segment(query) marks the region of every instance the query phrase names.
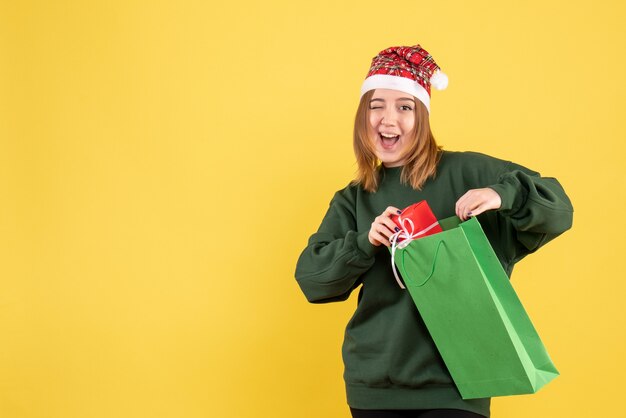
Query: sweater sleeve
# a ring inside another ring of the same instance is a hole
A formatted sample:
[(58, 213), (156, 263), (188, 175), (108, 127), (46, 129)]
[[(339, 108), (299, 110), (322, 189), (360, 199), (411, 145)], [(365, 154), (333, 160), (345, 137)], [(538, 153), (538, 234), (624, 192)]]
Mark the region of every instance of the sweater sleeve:
[(498, 213), (513, 230), (519, 244), (523, 246), (521, 250), (509, 260), (515, 262), (527, 254), (535, 251), (541, 246), (571, 228), (573, 219), (573, 208), (569, 198), (560, 184), (555, 178), (541, 177), (538, 173), (513, 163), (509, 162), (495, 184), (488, 186), (494, 190), (500, 195), (502, 203)]
[(306, 247), (301, 254), (297, 262), (295, 276), (298, 283), (309, 302), (316, 303), (322, 303), (346, 300), (352, 291), (360, 284), (359, 277), (373, 265), (378, 247), (373, 246), (368, 239), (368, 231), (357, 232), (354, 204), (347, 188), (335, 194), (317, 232), (311, 236)]

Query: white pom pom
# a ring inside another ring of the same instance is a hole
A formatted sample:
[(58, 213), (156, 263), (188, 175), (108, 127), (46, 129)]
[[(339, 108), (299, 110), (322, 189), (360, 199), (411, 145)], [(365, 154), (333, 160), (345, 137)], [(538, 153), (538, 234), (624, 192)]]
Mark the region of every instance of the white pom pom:
[(438, 70), (431, 76), (430, 80), (431, 86), (435, 88), (437, 90), (443, 90), (447, 88), (448, 84), (448, 79), (447, 75), (439, 70)]

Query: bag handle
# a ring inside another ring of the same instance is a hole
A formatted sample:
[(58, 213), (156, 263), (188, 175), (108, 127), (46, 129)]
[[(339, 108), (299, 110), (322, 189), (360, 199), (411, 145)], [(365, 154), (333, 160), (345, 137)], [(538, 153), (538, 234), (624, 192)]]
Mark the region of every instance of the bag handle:
[[(441, 246), (445, 246), (444, 240), (440, 240), (437, 246), (433, 260), (431, 270), (430, 272), (424, 281), (420, 284), (414, 285), (417, 287), (421, 287), (425, 285), (432, 277), (434, 273), (435, 269), (436, 263)], [(406, 271), (404, 262), (404, 258), (405, 254), (403, 250), (401, 260), (403, 270)]]

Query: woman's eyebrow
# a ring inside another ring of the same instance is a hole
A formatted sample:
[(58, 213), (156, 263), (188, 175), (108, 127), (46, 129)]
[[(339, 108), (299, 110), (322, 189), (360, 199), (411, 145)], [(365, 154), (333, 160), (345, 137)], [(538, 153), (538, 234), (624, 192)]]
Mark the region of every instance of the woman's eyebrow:
[[(375, 101), (379, 101), (384, 102), (385, 100), (381, 98), (370, 99), (370, 103)], [(412, 101), (414, 103), (416, 102), (413, 99), (409, 98), (400, 98), (395, 101), (405, 100)]]

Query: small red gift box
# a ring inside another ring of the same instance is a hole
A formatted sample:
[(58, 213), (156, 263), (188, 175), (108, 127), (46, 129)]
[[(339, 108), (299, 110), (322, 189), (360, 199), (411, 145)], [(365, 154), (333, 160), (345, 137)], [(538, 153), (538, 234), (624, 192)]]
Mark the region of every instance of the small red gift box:
[(400, 215), (392, 215), (391, 218), (401, 230), (397, 238), (398, 243), (406, 239), (415, 239), (420, 238), (440, 232), (443, 232), (435, 216), (432, 212), (427, 202), (423, 200), (404, 209)]

